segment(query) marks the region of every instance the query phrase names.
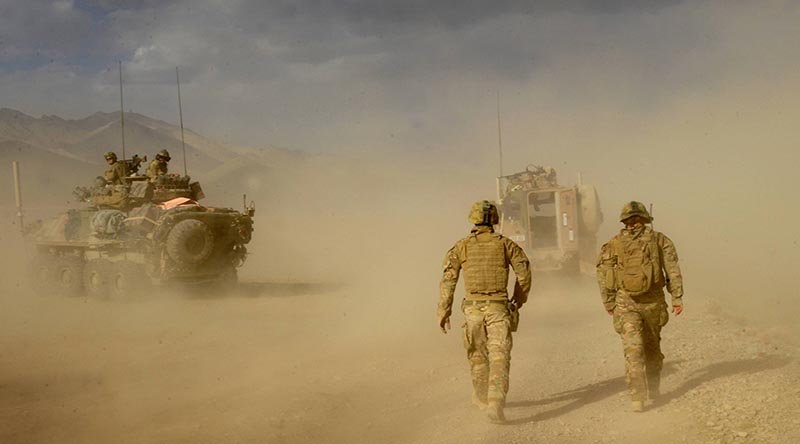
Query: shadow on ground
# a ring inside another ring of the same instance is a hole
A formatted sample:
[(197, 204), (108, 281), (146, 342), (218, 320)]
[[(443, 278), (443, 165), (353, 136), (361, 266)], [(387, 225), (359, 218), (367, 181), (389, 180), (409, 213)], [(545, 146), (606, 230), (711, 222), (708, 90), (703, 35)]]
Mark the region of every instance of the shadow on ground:
[[(589, 404), (597, 402), (626, 390), (625, 378), (622, 376), (586, 385), (572, 390), (556, 393), (544, 399), (518, 402), (508, 402), (507, 408), (514, 409), (562, 403), (566, 404), (525, 417), (509, 421), (508, 425), (516, 425), (555, 418)], [(791, 359), (779, 356), (767, 355), (758, 358), (714, 363), (687, 375), (688, 379), (681, 384), (678, 388), (661, 396), (653, 407), (659, 406), (681, 397), (691, 390), (715, 379), (736, 375), (748, 374), (780, 368), (790, 363)], [(674, 373), (678, 373), (674, 362), (666, 362), (662, 375), (667, 376)]]
[(752, 359), (725, 361), (711, 364), (701, 369), (695, 371), (689, 374), (689, 379), (684, 382), (677, 388), (670, 392), (662, 394), (655, 406), (664, 404), (683, 396), (688, 392), (712, 380), (726, 377), (734, 375), (745, 375), (779, 368), (785, 366), (791, 362), (791, 359), (783, 356), (769, 355), (765, 355), (760, 357)]

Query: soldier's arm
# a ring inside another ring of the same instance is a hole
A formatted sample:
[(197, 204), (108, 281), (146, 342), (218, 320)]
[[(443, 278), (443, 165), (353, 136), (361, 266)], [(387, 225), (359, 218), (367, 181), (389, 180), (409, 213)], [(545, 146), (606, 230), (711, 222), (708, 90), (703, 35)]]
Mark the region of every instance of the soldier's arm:
[(674, 244), (664, 233), (659, 233), (658, 243), (660, 248), (662, 265), (666, 276), (666, 283), (667, 289), (671, 295), (672, 303), (673, 306), (682, 306), (683, 288), (682, 276), (678, 261), (678, 255)]
[(507, 241), (506, 246), (509, 262), (516, 276), (514, 292), (512, 299), (520, 306), (527, 302), (528, 296), (531, 289), (532, 281), (529, 259), (522, 248), (509, 239), (503, 238)]
[(443, 273), (440, 284), (440, 291), (437, 312), (437, 316), (440, 320), (444, 318), (449, 318), (452, 312), (452, 305), (455, 291), (461, 268), (461, 262), (456, 245), (445, 254), (443, 265)]
[(598, 258), (596, 269), (596, 276), (601, 295), (601, 300), (606, 311), (610, 312), (614, 310), (616, 303), (616, 296), (615, 283), (611, 281), (613, 277), (614, 258), (610, 246), (607, 242), (601, 247), (601, 251)]

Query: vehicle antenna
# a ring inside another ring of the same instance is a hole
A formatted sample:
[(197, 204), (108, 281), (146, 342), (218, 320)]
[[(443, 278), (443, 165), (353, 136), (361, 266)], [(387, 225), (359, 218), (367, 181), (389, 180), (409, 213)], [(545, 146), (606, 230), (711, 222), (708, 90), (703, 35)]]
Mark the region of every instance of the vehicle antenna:
[(24, 235), (23, 215), (22, 206), (21, 188), (20, 183), (19, 165), (17, 161), (13, 161), (12, 164), (13, 173), (15, 188), (15, 193), (17, 212), (17, 216), (19, 221), (19, 225), (20, 233)]
[(501, 127), (500, 106), (500, 101), (499, 90), (497, 93), (497, 118), (498, 138), (499, 160), (499, 176), (502, 177), (503, 175), (503, 162), (502, 139)]
[(184, 128), (182, 114), (182, 108), (180, 88), (179, 70), (176, 65), (176, 76), (178, 96), (179, 113), (181, 133), (181, 137), (183, 157), (184, 175), (186, 176), (188, 175), (187, 168), (186, 152), (185, 148), (184, 135)]
[(126, 160), (125, 146), (124, 127), (124, 116), (123, 95), (122, 72), (121, 61), (118, 61), (119, 71), (120, 100), (121, 120), (121, 130), (122, 152), (122, 160)]
[(650, 217), (651, 221), (650, 220), (651, 228), (654, 229), (654, 222), (653, 209), (653, 205), (654, 204), (650, 203), (649, 208), (650, 213)]
[(499, 175), (496, 181), (496, 189), (498, 202), (502, 200), (501, 189), (501, 182), (503, 175), (503, 162), (502, 139), (501, 127), (500, 108), (500, 101), (499, 90), (496, 94), (497, 110), (497, 121), (498, 141), (499, 163)]

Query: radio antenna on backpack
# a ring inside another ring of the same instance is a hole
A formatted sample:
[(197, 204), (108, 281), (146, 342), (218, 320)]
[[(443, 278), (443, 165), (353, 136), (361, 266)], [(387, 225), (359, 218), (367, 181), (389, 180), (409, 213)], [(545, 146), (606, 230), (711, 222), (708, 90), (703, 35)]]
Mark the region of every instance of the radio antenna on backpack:
[(496, 180), (496, 186), (497, 200), (499, 204), (502, 198), (501, 189), (501, 183), (503, 176), (503, 162), (502, 139), (501, 127), (500, 108), (500, 101), (499, 90), (496, 94), (497, 112), (497, 121), (498, 141), (499, 163), (499, 175)]
[(654, 222), (653, 209), (653, 205), (651, 202), (649, 205), (650, 221), (651, 227), (654, 231)]
[(182, 150), (183, 156), (184, 175), (188, 176), (187, 167), (186, 152), (185, 148), (184, 135), (184, 128), (182, 114), (182, 108), (180, 88), (179, 69), (176, 65), (176, 79), (178, 96), (179, 114), (181, 133)]

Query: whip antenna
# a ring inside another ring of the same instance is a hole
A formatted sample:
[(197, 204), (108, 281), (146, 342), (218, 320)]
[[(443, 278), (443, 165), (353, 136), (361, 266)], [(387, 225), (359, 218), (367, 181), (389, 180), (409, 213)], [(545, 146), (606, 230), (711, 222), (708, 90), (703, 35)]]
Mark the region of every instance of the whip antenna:
[(17, 210), (17, 214), (19, 225), (20, 232), (24, 235), (23, 211), (22, 208), (22, 199), (20, 181), (19, 165), (17, 161), (13, 161), (12, 166), (15, 188), (15, 197)]
[(187, 169), (187, 165), (185, 145), (184, 138), (184, 128), (182, 114), (182, 108), (180, 88), (179, 70), (176, 66), (176, 77), (178, 96), (179, 114), (181, 133), (181, 139), (183, 156), (184, 176), (188, 176)]
[(497, 93), (497, 119), (498, 139), (499, 161), (499, 176), (502, 177), (503, 175), (503, 160), (502, 141), (501, 126), (500, 109), (499, 90)]
[(125, 149), (124, 126), (124, 114), (123, 97), (122, 74), (121, 61), (118, 61), (119, 71), (119, 82), (120, 94), (121, 126), (121, 130), (122, 152), (122, 160), (126, 159)]

